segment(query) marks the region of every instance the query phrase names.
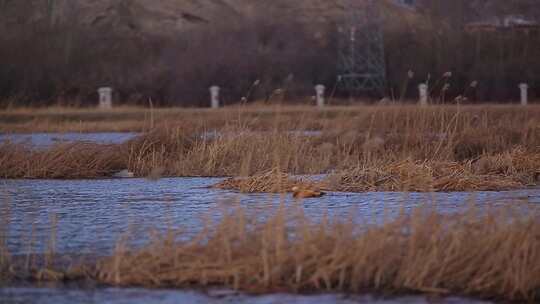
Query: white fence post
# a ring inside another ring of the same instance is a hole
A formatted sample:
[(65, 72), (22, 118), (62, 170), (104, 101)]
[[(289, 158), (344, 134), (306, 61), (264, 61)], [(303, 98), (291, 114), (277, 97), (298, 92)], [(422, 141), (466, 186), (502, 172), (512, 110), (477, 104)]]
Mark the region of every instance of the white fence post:
[(111, 109), (113, 105), (112, 104), (112, 95), (113, 89), (109, 87), (103, 87), (98, 89), (99, 99), (99, 108), (102, 109)]
[(320, 84), (315, 86), (316, 96), (316, 102), (318, 107), (324, 107), (325, 105), (325, 93), (326, 87), (323, 85)]
[(220, 107), (220, 100), (219, 96), (220, 92), (220, 87), (218, 86), (213, 86), (209, 88), (211, 97), (211, 108), (216, 109)]
[(428, 105), (428, 98), (429, 100), (428, 93), (428, 85), (424, 83), (423, 83), (419, 85), (419, 91), (420, 101), (419, 99), (420, 105), (424, 106)]
[(528, 104), (528, 88), (529, 88), (528, 84), (524, 83), (521, 83), (519, 86), (521, 93), (521, 105), (523, 106), (527, 106)]

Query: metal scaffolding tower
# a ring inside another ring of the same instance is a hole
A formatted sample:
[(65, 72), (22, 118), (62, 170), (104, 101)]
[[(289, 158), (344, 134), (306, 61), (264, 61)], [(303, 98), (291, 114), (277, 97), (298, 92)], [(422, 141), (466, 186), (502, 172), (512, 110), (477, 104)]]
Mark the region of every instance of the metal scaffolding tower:
[(338, 79), (338, 85), (341, 91), (348, 93), (350, 97), (356, 96), (362, 93), (371, 94), (384, 95), (386, 84), (386, 70), (382, 24), (377, 4), (375, 0), (347, 0), (346, 3), (345, 17), (343, 23), (338, 29), (339, 38)]

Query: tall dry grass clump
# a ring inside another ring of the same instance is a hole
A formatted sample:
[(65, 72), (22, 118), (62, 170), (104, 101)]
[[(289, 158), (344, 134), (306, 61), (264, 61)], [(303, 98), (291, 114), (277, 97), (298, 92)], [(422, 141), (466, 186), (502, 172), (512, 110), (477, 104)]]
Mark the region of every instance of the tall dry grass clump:
[(379, 166), (408, 160), (419, 161), (456, 162), (464, 166), (469, 162), (476, 162), (479, 158), (511, 152), (519, 146), (529, 155), (536, 155), (540, 146), (540, 111), (534, 107), (531, 111), (511, 108), (447, 107), (419, 108), (418, 107), (367, 107), (348, 110), (313, 111), (299, 112), (295, 108), (286, 108), (273, 112), (242, 110), (219, 113), (225, 120), (217, 121), (214, 114), (209, 120), (196, 121), (176, 127), (172, 124), (166, 124), (150, 133), (144, 135), (137, 141), (138, 145), (131, 145), (131, 155), (130, 168), (143, 175), (154, 166), (167, 167), (167, 174), (173, 176), (228, 176), (251, 175), (270, 171), (276, 167), (289, 174), (319, 174), (366, 166)]
[(230, 178), (214, 186), (220, 189), (231, 189), (246, 193), (265, 192), (290, 192), (293, 186), (309, 189), (323, 189), (329, 191), (355, 192), (392, 191), (409, 191), (420, 192), (443, 191), (496, 191), (507, 190), (537, 185), (540, 181), (540, 154), (530, 153), (519, 147), (509, 152), (493, 155), (487, 155), (464, 163), (447, 161), (416, 161), (409, 159), (390, 162), (379, 162), (334, 172), (317, 181), (313, 181), (308, 178), (296, 178), (290, 175), (275, 170), (247, 177)]
[(292, 192), (294, 187), (298, 187), (303, 189), (316, 188), (320, 189), (323, 183), (311, 181), (305, 178), (293, 178), (288, 174), (275, 169), (268, 172), (248, 177), (229, 178), (213, 186), (214, 188), (228, 190), (236, 190), (245, 193), (283, 193)]
[(402, 216), (381, 226), (358, 226), (351, 221), (332, 219), (317, 223), (311, 221), (298, 210), (283, 209), (263, 223), (257, 224), (242, 209), (226, 214), (222, 221), (199, 236), (187, 242), (177, 241), (175, 233), (169, 233), (140, 251), (118, 251), (115, 256), (102, 260), (95, 269), (98, 280), (115, 285), (134, 285), (150, 287), (181, 287), (218, 285), (255, 292), (290, 291), (299, 292), (320, 291), (357, 292), (368, 291), (395, 292), (422, 292), (446, 294), (460, 294), (516, 300), (537, 300), (540, 286), (540, 227), (537, 217), (530, 215), (525, 217), (513, 216), (509, 213), (494, 213), (480, 215), (473, 211), (460, 216), (441, 216), (428, 208), (416, 210), (412, 216)]
[(533, 302), (540, 299), (540, 218), (536, 209), (504, 208), (478, 210), (472, 207), (466, 211), (449, 215), (437, 213), (436, 206), (427, 205), (378, 223), (359, 221), (353, 217), (323, 217), (314, 221), (305, 215), (301, 204), (269, 210), (264, 214), (255, 214), (233, 203), (225, 204), (220, 219), (214, 222), (208, 221), (197, 235), (171, 229), (162, 233), (155, 233), (150, 243), (144, 247), (130, 248), (120, 239), (113, 253), (106, 257), (87, 257), (81, 263), (65, 262), (76, 260), (49, 253), (42, 256), (22, 257), (9, 257), (6, 241), (0, 242), (2, 280), (74, 281), (89, 280), (112, 286), (138, 286), (152, 288), (199, 288), (218, 286), (254, 293), (285, 292), (406, 293), (431, 293), (443, 295), (463, 295), (493, 299)]
[(363, 166), (330, 174), (326, 180), (329, 188), (338, 191), (354, 192), (379, 191), (469, 191), (507, 190), (522, 187), (533, 186), (540, 182), (540, 154), (526, 151), (519, 147), (509, 152), (492, 155), (484, 155), (476, 159), (463, 162), (439, 161), (428, 160), (416, 161), (409, 159), (379, 165)]
[(64, 179), (91, 178), (98, 178), (109, 177), (114, 173), (125, 168), (126, 157), (118, 147), (114, 145), (105, 145), (79, 142), (81, 143), (67, 143), (57, 144), (45, 150), (37, 150), (31, 147), (25, 145), (9, 143), (4, 143), (0, 144), (0, 178), (27, 178), (36, 179), (41, 178)]
[(256, 293), (277, 292), (335, 292), (358, 293), (367, 292), (402, 293), (420, 292), (447, 295), (460, 295), (520, 301), (539, 300), (540, 278), (540, 222), (537, 214), (532, 209), (529, 213), (510, 210), (479, 211), (472, 209), (462, 214), (442, 215), (425, 205), (408, 215), (402, 214), (395, 219), (378, 225), (355, 222), (351, 219), (325, 217), (318, 221), (309, 220), (298, 207), (282, 207), (264, 220), (257, 220), (242, 208), (225, 209), (222, 220), (214, 224), (209, 223), (198, 236), (188, 238), (179, 232), (171, 231), (156, 235), (152, 243), (143, 248), (131, 249), (119, 242), (112, 256), (100, 259), (96, 262), (60, 270), (52, 268), (48, 273), (55, 273), (64, 280), (88, 278), (113, 286), (140, 286), (152, 288), (184, 288), (220, 286)]
[(319, 153), (312, 143), (313, 139), (285, 131), (255, 131), (236, 125), (231, 127), (227, 126), (217, 130), (208, 130), (201, 127), (195, 132), (186, 132), (184, 128), (166, 128), (153, 131), (128, 144), (130, 156), (129, 168), (143, 176), (155, 166), (166, 168), (166, 175), (173, 176), (232, 176), (247, 175), (269, 171), (276, 167), (280, 167), (284, 171), (291, 173), (315, 173), (328, 170), (330, 165), (327, 160), (330, 156)]

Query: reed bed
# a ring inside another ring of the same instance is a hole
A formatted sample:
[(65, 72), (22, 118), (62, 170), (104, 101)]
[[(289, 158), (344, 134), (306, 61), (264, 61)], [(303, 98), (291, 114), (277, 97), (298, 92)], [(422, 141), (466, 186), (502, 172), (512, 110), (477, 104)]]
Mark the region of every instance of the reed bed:
[(364, 166), (332, 173), (318, 181), (311, 181), (307, 178), (299, 179), (282, 172), (272, 171), (250, 177), (230, 178), (215, 185), (216, 188), (240, 191), (246, 193), (269, 192), (291, 192), (292, 187), (297, 186), (303, 189), (322, 189), (328, 191), (354, 192), (393, 191), (437, 192), (458, 191), (497, 191), (514, 189), (537, 185), (540, 181), (540, 154), (527, 152), (517, 147), (514, 151), (491, 156), (483, 156), (473, 161), (460, 162), (438, 161), (414, 161), (410, 159), (394, 162)]
[(321, 188), (321, 183), (310, 181), (305, 178), (295, 178), (288, 176), (290, 175), (275, 169), (265, 173), (249, 177), (229, 178), (213, 186), (213, 188), (228, 190), (236, 190), (245, 193), (283, 193), (292, 192), (293, 187), (297, 187), (304, 189)]
[(354, 192), (379, 191), (416, 191), (420, 192), (439, 191), (474, 191), (507, 190), (537, 185), (540, 181), (540, 153), (529, 153), (520, 148), (516, 148), (512, 151), (491, 156), (485, 155), (473, 160), (462, 162), (438, 161), (414, 161), (410, 159), (391, 163), (379, 167), (367, 166), (332, 174), (325, 180), (329, 188), (335, 191)]
[(299, 204), (274, 211), (264, 221), (256, 220), (243, 208), (236, 206), (224, 210), (222, 219), (214, 224), (209, 223), (198, 236), (187, 238), (180, 232), (171, 230), (162, 234), (156, 234), (152, 242), (143, 248), (131, 249), (120, 241), (112, 255), (69, 267), (50, 266), (43, 269), (27, 269), (13, 262), (3, 265), (3, 272), (21, 278), (21, 273), (32, 279), (69, 281), (87, 279), (114, 286), (138, 286), (152, 288), (200, 288), (220, 286), (252, 293), (285, 292), (341, 292), (350, 293), (377, 292), (389, 294), (416, 293), (427, 293), (443, 295), (463, 295), (493, 299), (533, 302), (540, 299), (540, 223), (537, 212), (533, 210), (524, 213), (511, 209), (500, 209), (481, 212), (472, 208), (467, 212), (451, 215), (441, 215), (428, 206), (421, 207), (408, 214), (403, 213), (396, 218), (377, 225), (356, 222), (352, 219), (326, 217), (318, 222), (307, 218)]
[(413, 162), (408, 160), (396, 163), (393, 163), (381, 168), (361, 168), (336, 174), (329, 177), (330, 182), (334, 187), (335, 191), (352, 192), (385, 191), (413, 191), (418, 192), (445, 191), (474, 191), (507, 190), (528, 186), (511, 178), (500, 175), (476, 175), (469, 171), (463, 165), (456, 163), (443, 163)]
[[(240, 122), (251, 129), (262, 130), (274, 129), (278, 121), (285, 129), (294, 126), (307, 126), (311, 129), (320, 129), (324, 127), (336, 127), (340, 125), (354, 129), (361, 128), (387, 129), (393, 126), (397, 128), (418, 127), (426, 124), (431, 126), (432, 131), (439, 130), (452, 120), (457, 112), (462, 122), (470, 121), (473, 126), (483, 126), (494, 123), (501, 126), (524, 125), (528, 123), (537, 124), (540, 106), (536, 105), (521, 107), (514, 105), (466, 105), (462, 106), (440, 105), (422, 108), (412, 105), (383, 105), (365, 106), (361, 100), (356, 103), (361, 105), (343, 106), (330, 106), (323, 109), (302, 105), (259, 105), (227, 107), (219, 110), (179, 108), (156, 108), (152, 110), (133, 107), (121, 107), (106, 111), (90, 108), (68, 108), (54, 107), (38, 109), (34, 108), (26, 108), (6, 110), (0, 110), (0, 133), (57, 132), (108, 132), (123, 131), (140, 132), (152, 129), (151, 123), (152, 117), (156, 126), (182, 126), (203, 124), (209, 128), (219, 129), (225, 126)], [(462, 127), (469, 125), (463, 123)]]
[[(83, 178), (106, 177), (118, 170), (128, 169), (140, 177), (153, 176), (156, 171), (165, 177), (199, 176), (231, 177), (260, 175), (276, 168), (290, 175), (331, 174), (341, 176), (341, 188), (360, 189), (363, 180), (369, 189), (378, 188), (377, 180), (391, 174), (393, 182), (381, 187), (402, 188), (414, 177), (421, 183), (423, 175), (428, 182), (421, 187), (410, 187), (435, 190), (507, 188), (537, 184), (538, 158), (540, 150), (540, 107), (459, 106), (436, 106), (423, 108), (410, 106), (342, 107), (319, 110), (303, 107), (236, 108), (219, 111), (170, 111), (180, 116), (173, 121), (165, 109), (157, 111), (154, 126), (135, 139), (123, 144), (109, 146), (94, 144), (57, 145), (48, 149), (36, 150), (26, 146), (7, 143), (0, 144), (0, 176), (6, 178)], [(444, 182), (444, 177), (451, 177), (459, 181)], [(486, 182), (491, 176), (502, 180)], [(140, 115), (134, 110), (128, 115)], [(91, 115), (67, 112), (71, 115)], [(32, 115), (24, 112), (15, 115)], [(512, 151), (523, 151), (518, 155)]]
[(109, 177), (116, 172), (125, 168), (125, 154), (116, 145), (107, 145), (80, 142), (76, 143), (65, 143), (57, 144), (50, 148), (45, 150), (37, 150), (23, 144), (4, 143), (0, 145), (0, 178), (19, 178), (42, 179), (67, 179), (98, 178)]

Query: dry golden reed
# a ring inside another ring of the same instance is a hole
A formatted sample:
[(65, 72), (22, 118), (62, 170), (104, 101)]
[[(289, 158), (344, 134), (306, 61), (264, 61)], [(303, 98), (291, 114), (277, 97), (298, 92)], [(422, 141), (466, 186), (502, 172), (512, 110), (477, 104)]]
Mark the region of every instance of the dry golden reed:
[(264, 192), (290, 192), (295, 185), (305, 189), (320, 189), (328, 191), (353, 192), (398, 191), (430, 192), (507, 190), (537, 185), (540, 181), (540, 154), (529, 154), (519, 147), (510, 152), (491, 156), (483, 156), (476, 160), (463, 163), (446, 161), (414, 161), (410, 159), (388, 163), (368, 165), (332, 173), (326, 177), (317, 181), (312, 181), (307, 178), (298, 178), (292, 177), (288, 174), (274, 170), (248, 177), (229, 178), (215, 185), (215, 188), (233, 190), (247, 193)]
[[(161, 235), (157, 234), (151, 243), (144, 248), (130, 249), (120, 242), (111, 256), (69, 268), (48, 267), (44, 269), (29, 271), (34, 278), (45, 280), (64, 280), (91, 279), (105, 284), (117, 286), (139, 286), (153, 288), (199, 288), (221, 286), (254, 293), (281, 292), (334, 292), (357, 293), (369, 292), (398, 293), (432, 293), (446, 295), (464, 295), (484, 298), (534, 302), (540, 298), (540, 223), (537, 212), (531, 209), (527, 212), (505, 209), (479, 211), (472, 208), (464, 213), (449, 215), (438, 214), (433, 207), (425, 206), (381, 224), (358, 223), (350, 219), (325, 217), (317, 222), (307, 218), (299, 204), (288, 208), (282, 206), (261, 222), (240, 207), (225, 210), (222, 219), (215, 224), (208, 224), (196, 237), (186, 238), (180, 232), (170, 231)], [(15, 274), (25, 270), (12, 263), (3, 269)]]
[(77, 143), (65, 143), (57, 144), (48, 149), (44, 150), (34, 149), (25, 145), (8, 143), (0, 144), (0, 178), (30, 178), (34, 179), (43, 178), (62, 179), (95, 178), (111, 176), (117, 171), (125, 168), (125, 160), (127, 156), (119, 149), (114, 145), (105, 145), (79, 142)]
[[(48, 149), (38, 150), (26, 146), (6, 143), (0, 144), (0, 176), (6, 178), (82, 178), (107, 177), (119, 170), (127, 169), (140, 177), (152, 176), (158, 167), (162, 177), (199, 176), (233, 177), (240, 176), (255, 176), (277, 169), (290, 175), (331, 174), (338, 177), (340, 189), (407, 189), (406, 184), (413, 184), (409, 190), (502, 189), (538, 184), (538, 157), (540, 150), (540, 107), (476, 106), (436, 106), (423, 108), (412, 106), (392, 106), (336, 107), (320, 110), (305, 107), (281, 106), (276, 107), (241, 107), (217, 111), (195, 110), (156, 110), (155, 117), (156, 126), (135, 139), (123, 144), (107, 146), (95, 144), (56, 145)], [(99, 117), (96, 112), (66, 112), (64, 119)], [(128, 109), (124, 114), (135, 119), (145, 112)], [(53, 115), (45, 113), (3, 113), (3, 115)], [(120, 118), (124, 112), (118, 110), (108, 115)], [(112, 119), (104, 114), (106, 123)]]
[(439, 191), (475, 191), (506, 190), (537, 185), (540, 181), (540, 153), (528, 153), (519, 147), (509, 152), (489, 156), (484, 155), (475, 160), (460, 162), (423, 160), (425, 161), (414, 161), (410, 159), (384, 164), (380, 166), (365, 166), (332, 174), (325, 180), (327, 187), (335, 191), (355, 192), (378, 191), (416, 191), (420, 192)]
[(292, 178), (286, 173), (280, 172), (275, 169), (274, 170), (253, 176), (247, 177), (229, 178), (213, 186), (213, 188), (228, 190), (236, 190), (245, 193), (281, 193), (292, 192), (293, 187), (298, 187), (304, 189), (317, 188), (321, 188), (322, 183), (310, 181), (305, 178)]

